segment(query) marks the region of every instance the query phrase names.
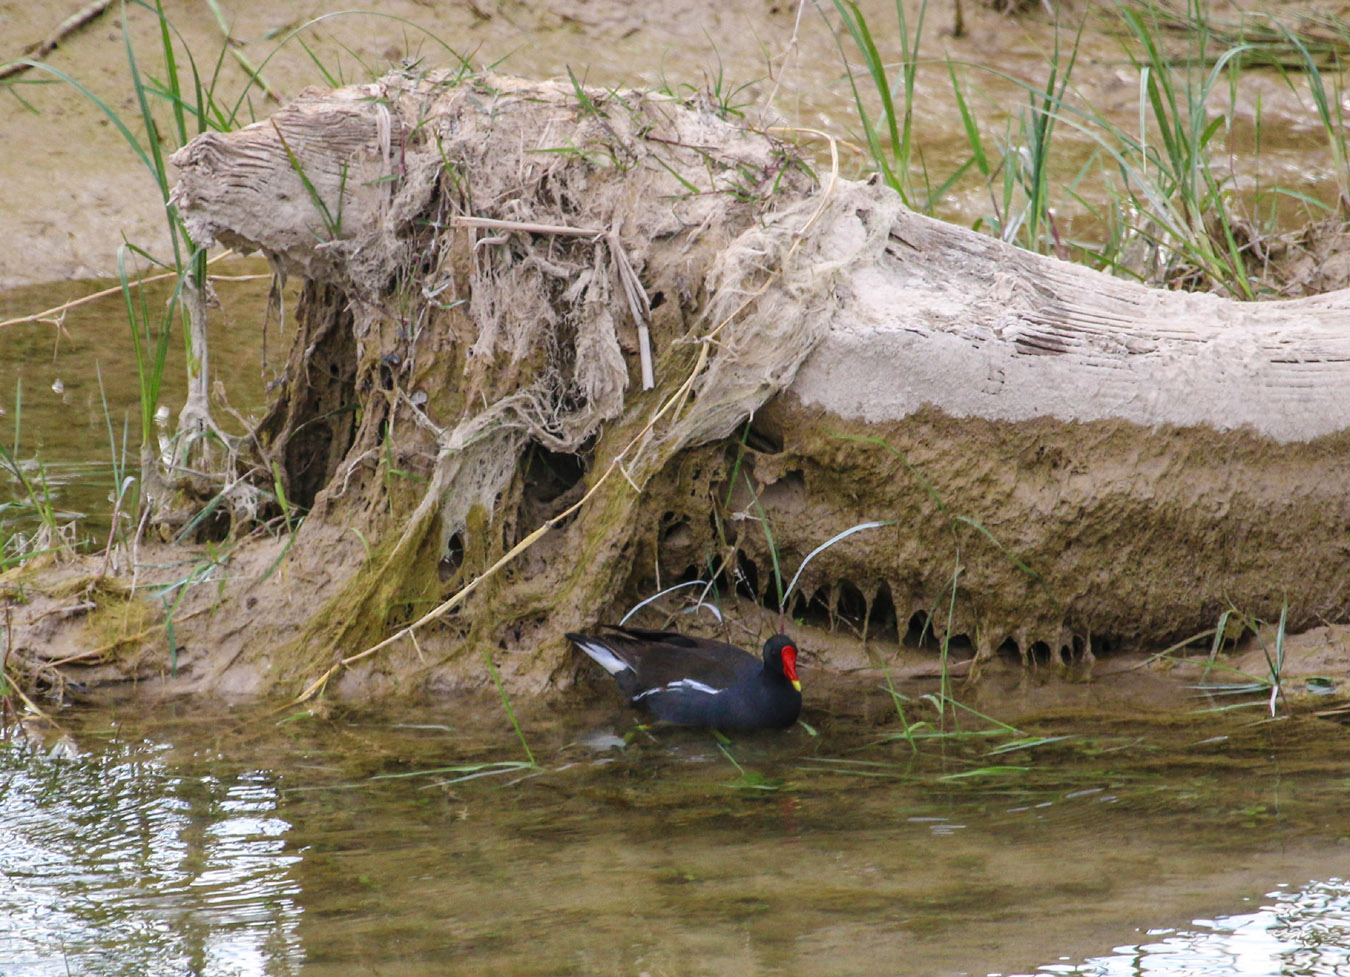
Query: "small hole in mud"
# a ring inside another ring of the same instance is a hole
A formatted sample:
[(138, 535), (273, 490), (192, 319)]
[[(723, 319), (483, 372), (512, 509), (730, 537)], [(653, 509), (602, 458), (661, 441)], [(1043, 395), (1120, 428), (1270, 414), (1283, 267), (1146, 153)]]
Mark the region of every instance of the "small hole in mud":
[(581, 456), (577, 454), (554, 452), (535, 444), (531, 449), (526, 474), (526, 490), (536, 502), (547, 504), (556, 500), (579, 482), (585, 473), (585, 465)]
[(662, 517), (659, 524), (659, 536), (663, 552), (670, 552), (674, 555), (673, 551), (686, 550), (697, 546), (688, 516), (679, 516), (671, 512), (665, 512)]
[(745, 443), (750, 449), (762, 454), (777, 454), (783, 450), (782, 440), (776, 434), (764, 429), (751, 426), (746, 433)]
[(212, 513), (198, 522), (192, 533), (192, 539), (196, 542), (219, 542), (228, 538), (231, 526), (230, 514), (223, 507), (219, 507)]
[(1074, 659), (1074, 650), (1072, 646), (1065, 645), (1060, 647), (1059, 651), (1059, 655), (1061, 663), (1067, 665), (1071, 664)]
[[(672, 594), (672, 599), (678, 602), (693, 604), (701, 597), (708, 603), (717, 603), (718, 594), (726, 584), (725, 575), (720, 575), (712, 581), (712, 587), (708, 586), (707, 568), (690, 563), (671, 585), (688, 584), (696, 582), (703, 583), (703, 587), (686, 587)], [(651, 590), (656, 591), (654, 579)]]
[(762, 485), (758, 492), (760, 504), (771, 513), (780, 509), (789, 509), (800, 506), (804, 503), (806, 495), (805, 479), (802, 470), (795, 469), (786, 472), (780, 477), (768, 484)]
[(1045, 642), (1039, 641), (1032, 644), (1028, 651), (1028, 658), (1031, 663), (1039, 665), (1050, 663), (1051, 655), (1050, 646)]
[(1006, 638), (998, 647), (995, 653), (998, 658), (1011, 662), (1020, 664), (1021, 660), (1021, 654), (1020, 647), (1014, 639), (1010, 638)]
[(678, 582), (690, 582), (703, 579), (704, 568), (698, 565), (690, 564), (684, 570), (680, 576)]
[(866, 600), (861, 590), (849, 581), (844, 581), (839, 584), (839, 590), (836, 606), (836, 619), (861, 635), (862, 627), (866, 620), (868, 610)]
[(453, 534), (447, 544), (446, 551), (438, 564), (438, 575), (441, 582), (447, 582), (455, 573), (463, 563), (464, 553), (464, 542), (462, 532)]
[(832, 624), (828, 601), (829, 595), (824, 587), (817, 589), (809, 599), (799, 592), (793, 595), (790, 615), (794, 621), (799, 621), (806, 625), (823, 629), (832, 629)]
[(910, 616), (903, 642), (906, 647), (917, 649), (936, 649), (939, 645), (932, 632), (928, 627), (928, 615), (923, 611), (919, 611)]
[(650, 309), (655, 310), (665, 303), (665, 299), (663, 291), (658, 290), (651, 295), (649, 303)]
[[(951, 637), (947, 643), (947, 653), (953, 660), (960, 661), (973, 657), (975, 648), (974, 643), (967, 634), (959, 634)], [(941, 648), (941, 643), (937, 641), (937, 646)]]
[(400, 358), (394, 354), (386, 354), (381, 358), (379, 372), (381, 389), (392, 390), (394, 386), (396, 373), (401, 365)]
[(389, 606), (386, 622), (396, 629), (404, 626), (416, 619), (412, 605), (405, 603), (397, 603)]
[(867, 631), (870, 638), (883, 641), (895, 641), (898, 637), (898, 626), (897, 613), (893, 600), (891, 590), (888, 584), (883, 583), (876, 591), (867, 622)]
[(759, 597), (759, 572), (755, 563), (745, 553), (737, 553), (736, 589), (739, 594), (757, 601)]

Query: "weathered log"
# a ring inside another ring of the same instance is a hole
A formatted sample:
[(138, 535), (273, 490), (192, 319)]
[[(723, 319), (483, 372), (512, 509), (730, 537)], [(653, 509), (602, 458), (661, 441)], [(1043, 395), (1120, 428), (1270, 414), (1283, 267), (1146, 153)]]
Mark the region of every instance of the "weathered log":
[[(905, 526), (874, 548), (861, 540), (825, 554), (815, 584), (830, 590), (847, 580), (866, 598), (886, 592), (901, 614), (931, 610), (959, 565), (962, 569), (954, 627), (971, 635), (986, 653), (1011, 638), (1023, 653), (1041, 642), (1050, 652), (1181, 638), (1214, 624), (1224, 609), (1274, 621), (1285, 603), (1293, 629), (1346, 616), (1350, 529), (1350, 291), (1291, 301), (1253, 303), (1152, 289), (1020, 250), (963, 229), (905, 212), (896, 221), (883, 257), (848, 277), (843, 322), (820, 341), (787, 390), (755, 420), (782, 449), (758, 467), (761, 478), (784, 478), (784, 488), (760, 497), (778, 532), (798, 553), (862, 518), (898, 518)], [(807, 499), (815, 517), (804, 534), (787, 515), (795, 499)], [(838, 438), (879, 438), (883, 446)], [(933, 624), (946, 628), (944, 605)]]
[[(1287, 603), (1290, 626), (1346, 616), (1350, 558), (1346, 480), (1350, 395), (1350, 294), (1251, 304), (1136, 286), (906, 212), (887, 188), (835, 180), (811, 189), (786, 146), (687, 104), (637, 93), (595, 93), (579, 101), (572, 87), (501, 79), (391, 76), (374, 85), (308, 96), (267, 123), (197, 140), (175, 157), (182, 177), (173, 197), (195, 239), (258, 249), (312, 280), (289, 371), (263, 440), (313, 511), (286, 558), (320, 576), (310, 617), (269, 664), (304, 679), (470, 583), (447, 625), (419, 640), (436, 648), (434, 675), (449, 684), (481, 680), (476, 651), (507, 649), (503, 671), (529, 686), (570, 675), (562, 632), (613, 617), (656, 581), (705, 567), (708, 553), (737, 550), (752, 586), (772, 603), (774, 558), (789, 570), (829, 537), (864, 521), (892, 521), (826, 549), (805, 571), (801, 610), (856, 611), (873, 633), (898, 638), (921, 610), (938, 632), (967, 633), (986, 656), (1005, 643), (1089, 657), (1105, 645), (1168, 640), (1212, 625), (1223, 608), (1269, 617)], [(652, 298), (657, 390), (637, 395), (636, 304), (620, 299), (626, 262)], [(342, 349), (357, 362), (326, 372), (325, 412), (303, 407), (314, 386), (312, 361)], [(503, 555), (547, 519), (552, 530), (500, 570)], [(333, 402), (355, 402), (360, 420), (332, 431)], [(322, 447), (296, 448), (319, 421), (330, 426)], [(391, 471), (421, 473), (429, 489), (390, 479)], [(755, 519), (767, 514), (777, 554)], [(483, 217), (514, 222), (481, 232)], [(750, 433), (726, 440), (749, 417)]]

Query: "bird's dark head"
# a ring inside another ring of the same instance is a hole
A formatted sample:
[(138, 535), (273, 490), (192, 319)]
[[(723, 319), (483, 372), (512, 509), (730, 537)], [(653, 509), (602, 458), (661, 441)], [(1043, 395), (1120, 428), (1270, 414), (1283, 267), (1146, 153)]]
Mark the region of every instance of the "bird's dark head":
[(785, 634), (778, 634), (769, 639), (764, 646), (763, 657), (767, 668), (781, 673), (789, 680), (794, 688), (800, 691), (801, 686), (796, 669), (797, 649), (792, 639)]

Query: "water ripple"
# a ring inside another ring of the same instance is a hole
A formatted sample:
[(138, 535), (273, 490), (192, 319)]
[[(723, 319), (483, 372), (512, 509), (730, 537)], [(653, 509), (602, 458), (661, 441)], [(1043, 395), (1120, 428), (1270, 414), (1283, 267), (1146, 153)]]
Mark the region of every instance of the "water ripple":
[[(1050, 964), (1041, 967), (1035, 974), (1068, 977), (1258, 977), (1339, 977), (1350, 974), (1350, 882), (1334, 877), (1324, 881), (1313, 881), (1296, 890), (1275, 890), (1266, 896), (1275, 901), (1252, 913), (1194, 920), (1192, 930), (1167, 931), (1164, 939), (1117, 947), (1112, 955), (1093, 958), (1082, 964)], [(1153, 930), (1149, 936), (1164, 935)]]
[(268, 774), (255, 771), (228, 778), (173, 775), (155, 759), (155, 749), (130, 748), (114, 755), (60, 761), (0, 748), (0, 955), (6, 974), (21, 977), (211, 973), (215, 975), (287, 974), (299, 970), (300, 945), (296, 933), (299, 887), (289, 869), (300, 857), (287, 849), (288, 822), (276, 815), (277, 793)]

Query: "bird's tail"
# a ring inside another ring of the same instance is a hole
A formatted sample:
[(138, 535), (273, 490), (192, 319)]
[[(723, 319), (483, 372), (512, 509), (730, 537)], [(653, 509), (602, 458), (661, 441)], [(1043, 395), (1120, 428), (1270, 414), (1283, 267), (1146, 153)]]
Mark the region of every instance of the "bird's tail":
[(610, 674), (616, 676), (624, 672), (630, 672), (634, 671), (631, 665), (619, 657), (607, 646), (598, 639), (594, 637), (577, 633), (567, 633), (566, 637), (574, 643), (585, 653)]

